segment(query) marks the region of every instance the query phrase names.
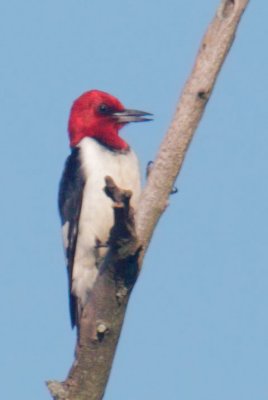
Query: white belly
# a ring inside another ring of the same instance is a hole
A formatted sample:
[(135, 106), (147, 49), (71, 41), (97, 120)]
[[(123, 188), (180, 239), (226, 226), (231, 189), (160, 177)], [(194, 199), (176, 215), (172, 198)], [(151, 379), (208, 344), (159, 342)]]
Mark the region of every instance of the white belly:
[(105, 244), (109, 237), (109, 232), (113, 225), (114, 221), (112, 202), (104, 192), (105, 180), (105, 176), (111, 176), (118, 187), (132, 191), (131, 205), (136, 209), (139, 199), (141, 190), (139, 166), (137, 158), (135, 154), (132, 150), (125, 154), (111, 151), (101, 145), (93, 139), (89, 138), (84, 138), (79, 145), (81, 152), (82, 167), (86, 180), (83, 197), (80, 218), (79, 230), (74, 262), (72, 291), (81, 301), (83, 305), (86, 302), (87, 296), (95, 281), (97, 275), (96, 254), (96, 245), (98, 242)]

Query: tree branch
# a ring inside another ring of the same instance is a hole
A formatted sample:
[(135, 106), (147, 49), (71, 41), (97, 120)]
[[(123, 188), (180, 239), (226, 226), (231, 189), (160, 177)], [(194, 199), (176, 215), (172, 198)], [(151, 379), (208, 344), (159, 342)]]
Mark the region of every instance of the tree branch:
[(144, 253), (148, 246), (156, 225), (166, 206), (169, 194), (179, 173), (185, 158), (186, 152), (204, 112), (207, 103), (210, 97), (220, 70), (231, 46), (233, 42), (240, 19), (247, 5), (249, 0), (222, 0), (213, 20), (209, 26), (207, 31), (201, 43), (199, 50), (192, 72), (186, 83), (177, 106), (175, 114), (167, 133), (165, 136), (143, 192), (137, 216), (137, 234), (143, 245)]
[(111, 233), (109, 242), (110, 248), (103, 267), (93, 288), (90, 300), (83, 312), (81, 320), (76, 351), (76, 359), (65, 382), (61, 383), (51, 381), (47, 383), (54, 400), (101, 400), (105, 390), (129, 297), (132, 288), (136, 280), (141, 262), (150, 241), (157, 222), (164, 211), (175, 180), (180, 170), (190, 143), (210, 97), (217, 77), (234, 39), (237, 27), (249, 0), (222, 0), (216, 14), (203, 39), (191, 74), (184, 88), (172, 122), (160, 148), (159, 152), (148, 179), (147, 184), (143, 192), (136, 218), (136, 231), (133, 211), (129, 205), (131, 193), (118, 188), (111, 178), (107, 177), (105, 190), (107, 195), (114, 201), (114, 211), (115, 223)]

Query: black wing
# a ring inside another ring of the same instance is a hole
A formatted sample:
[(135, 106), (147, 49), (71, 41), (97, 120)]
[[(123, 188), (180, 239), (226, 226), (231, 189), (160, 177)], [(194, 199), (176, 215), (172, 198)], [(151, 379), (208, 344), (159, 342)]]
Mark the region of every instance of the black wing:
[(63, 174), (60, 182), (58, 203), (62, 226), (65, 226), (64, 236), (65, 253), (66, 251), (68, 273), (69, 287), (70, 311), (72, 327), (76, 326), (77, 318), (77, 299), (72, 293), (72, 277), (73, 267), (78, 231), (78, 223), (80, 215), (82, 201), (83, 189), (85, 184), (85, 180), (81, 168), (79, 153), (79, 148), (74, 148), (68, 158), (67, 158)]

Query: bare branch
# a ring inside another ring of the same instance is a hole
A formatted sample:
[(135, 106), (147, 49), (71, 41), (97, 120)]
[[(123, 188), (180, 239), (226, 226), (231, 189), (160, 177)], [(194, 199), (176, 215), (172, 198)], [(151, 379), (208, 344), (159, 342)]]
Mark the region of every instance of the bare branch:
[(180, 171), (189, 145), (192, 139), (197, 126), (204, 112), (207, 103), (211, 95), (217, 77), (234, 39), (237, 27), (241, 17), (248, 3), (248, 0), (222, 0), (215, 16), (206, 33), (202, 41), (191, 75), (186, 83), (177, 106), (175, 114), (168, 131), (163, 141), (144, 190), (138, 212), (137, 221), (137, 233), (145, 250), (148, 246), (154, 230), (157, 223), (166, 206), (169, 194)]

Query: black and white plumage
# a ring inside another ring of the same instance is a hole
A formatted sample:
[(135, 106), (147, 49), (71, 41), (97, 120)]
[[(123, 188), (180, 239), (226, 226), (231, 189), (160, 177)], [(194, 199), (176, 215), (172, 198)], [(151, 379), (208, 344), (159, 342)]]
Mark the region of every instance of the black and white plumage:
[(132, 191), (131, 204), (133, 208), (137, 208), (141, 190), (139, 164), (136, 155), (126, 142), (119, 135), (119, 130), (129, 122), (137, 122), (151, 120), (145, 116), (151, 115), (142, 111), (125, 109), (119, 100), (108, 94), (97, 90), (93, 90), (85, 93), (74, 102), (70, 113), (69, 126), (71, 153), (67, 160), (60, 184), (59, 197), (59, 207), (62, 225), (62, 231), (68, 271), (71, 319), (72, 325), (78, 325), (82, 311), (88, 300), (98, 274), (99, 268), (107, 252), (107, 247), (100, 248), (100, 245), (105, 245), (114, 222), (113, 205), (111, 199), (104, 193), (105, 177), (110, 175), (118, 187)]
[[(70, 296), (70, 303), (71, 321), (74, 326), (93, 286), (98, 272), (98, 261), (96, 257), (96, 249), (99, 243), (105, 244), (109, 237), (109, 232), (113, 225), (113, 215), (112, 200), (104, 193), (105, 176), (111, 176), (120, 188), (131, 190), (133, 194), (130, 204), (136, 209), (141, 189), (139, 167), (137, 157), (131, 149), (121, 152), (116, 152), (102, 145), (92, 138), (84, 138), (72, 151), (66, 162), (60, 185), (59, 198), (59, 206), (62, 225), (63, 240), (67, 262)], [(100, 254), (104, 257), (107, 250), (103, 249)]]
[(62, 177), (60, 182), (58, 203), (61, 220), (64, 245), (66, 257), (68, 276), (69, 289), (70, 313), (72, 326), (75, 325), (77, 317), (76, 318), (77, 309), (75, 296), (72, 293), (72, 282), (73, 268), (77, 238), (79, 221), (85, 181), (81, 167), (79, 156), (80, 148), (74, 148), (66, 161)]

